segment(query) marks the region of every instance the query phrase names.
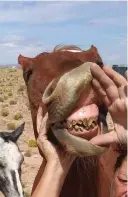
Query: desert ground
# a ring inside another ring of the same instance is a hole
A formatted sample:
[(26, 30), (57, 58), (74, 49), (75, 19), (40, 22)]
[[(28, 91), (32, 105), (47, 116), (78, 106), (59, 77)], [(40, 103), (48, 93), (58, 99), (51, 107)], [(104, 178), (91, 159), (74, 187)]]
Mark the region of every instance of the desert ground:
[[(35, 177), (42, 160), (38, 152), (37, 146), (34, 138), (34, 134), (32, 124), (31, 114), (30, 110), (29, 103), (27, 96), (26, 88), (22, 75), (22, 70), (18, 68), (7, 67), (5, 68), (0, 67), (0, 131), (2, 131), (6, 130), (10, 131), (14, 129), (19, 125), (24, 122), (25, 122), (25, 127), (23, 135), (22, 135), (18, 141), (19, 146), (21, 151), (24, 156), (24, 162), (22, 166), (22, 179), (23, 187), (27, 197), (29, 197), (33, 183)], [(3, 196), (0, 192), (0, 197), (4, 197)]]

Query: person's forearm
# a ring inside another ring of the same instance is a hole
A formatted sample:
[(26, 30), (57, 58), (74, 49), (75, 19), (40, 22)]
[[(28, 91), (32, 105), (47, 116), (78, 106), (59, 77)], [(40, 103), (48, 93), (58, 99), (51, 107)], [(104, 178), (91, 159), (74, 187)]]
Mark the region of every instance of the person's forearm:
[(43, 159), (43, 161), (40, 167), (35, 179), (33, 185), (31, 195), (33, 194), (40, 180), (43, 175), (46, 165), (46, 163), (47, 163), (45, 159)]
[(65, 170), (60, 164), (53, 162), (51, 163), (47, 163), (43, 174), (38, 185), (35, 190), (32, 196), (33, 197), (58, 197), (60, 193), (62, 187), (66, 176), (68, 172), (68, 169)]

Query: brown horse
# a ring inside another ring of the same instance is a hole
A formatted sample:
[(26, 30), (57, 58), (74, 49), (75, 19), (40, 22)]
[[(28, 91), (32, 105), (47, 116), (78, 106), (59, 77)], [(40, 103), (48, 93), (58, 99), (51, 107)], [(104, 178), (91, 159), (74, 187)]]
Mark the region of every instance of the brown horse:
[[(79, 89), (78, 87), (77, 91), (73, 84), (76, 84), (77, 79), (79, 87), (79, 83), (88, 72), (88, 68), (86, 69), (83, 63), (88, 62), (92, 62), (96, 63), (101, 67), (103, 66), (103, 62), (100, 56), (96, 47), (92, 45), (90, 49), (86, 51), (81, 50), (81, 49), (75, 46), (57, 47), (50, 53), (45, 52), (40, 54), (34, 58), (23, 57), (22, 55), (19, 55), (18, 60), (19, 64), (22, 65), (23, 72), (23, 76), (27, 87), (28, 95), (30, 103), (35, 136), (37, 139), (38, 135), (36, 125), (36, 121), (37, 111), (40, 104), (43, 109), (43, 115), (45, 115), (48, 109), (49, 115), (52, 114), (51, 119), (51, 123), (54, 123), (58, 121), (61, 121), (70, 116), (73, 109), (77, 114), (78, 100), (81, 107), (91, 104), (97, 106), (99, 110), (98, 125), (102, 122), (106, 125), (106, 115), (107, 111), (101, 101), (97, 96), (95, 92), (91, 86), (91, 81), (88, 82), (86, 90), (81, 90), (81, 96), (77, 98), (77, 94)], [(79, 153), (76, 149), (75, 152), (78, 157), (74, 162), (67, 176), (61, 192), (60, 197), (66, 197), (70, 196), (75, 197), (109, 197), (110, 182), (112, 178), (116, 156), (115, 152), (110, 148), (107, 152), (98, 157), (96, 156), (86, 156), (81, 158)], [(96, 129), (93, 133), (88, 128), (88, 132), (83, 135), (78, 131), (76, 129), (73, 133), (69, 131), (71, 135), (76, 137), (76, 141), (78, 137), (88, 139), (90, 139), (94, 136), (99, 134)], [(33, 189), (36, 187), (43, 172), (43, 162), (37, 175)], [(54, 136), (51, 130), (49, 132), (49, 139), (53, 142), (58, 144), (58, 142)], [(68, 147), (63, 147), (67, 149), (65, 151), (74, 153), (74, 151)], [(72, 86), (68, 87), (69, 82), (72, 76)], [(60, 98), (61, 104), (55, 98)], [(45, 93), (45, 96), (42, 103), (42, 97)], [(74, 97), (73, 98), (72, 93), (74, 93)], [(62, 103), (64, 104), (62, 108)], [(86, 77), (88, 78), (88, 74)]]

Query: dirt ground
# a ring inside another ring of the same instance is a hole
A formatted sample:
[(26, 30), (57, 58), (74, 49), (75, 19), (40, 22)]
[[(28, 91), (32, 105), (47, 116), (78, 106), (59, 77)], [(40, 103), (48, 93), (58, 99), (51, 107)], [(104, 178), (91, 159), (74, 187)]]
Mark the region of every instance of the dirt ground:
[[(22, 123), (25, 122), (25, 127), (23, 135), (20, 138), (18, 142), (21, 151), (24, 156), (24, 162), (22, 166), (22, 180), (24, 189), (27, 196), (30, 196), (30, 194), (34, 179), (40, 166), (42, 159), (39, 154), (38, 151), (37, 147), (30, 147), (34, 145), (29, 144), (30, 141), (35, 139), (34, 138), (31, 115), (30, 111), (29, 104), (26, 92), (26, 88), (23, 79), (22, 75), (22, 71), (20, 69), (4, 68), (0, 68), (0, 131), (11, 129), (10, 122), (13, 127), (16, 127)], [(3, 196), (0, 192), (0, 197), (4, 197)]]

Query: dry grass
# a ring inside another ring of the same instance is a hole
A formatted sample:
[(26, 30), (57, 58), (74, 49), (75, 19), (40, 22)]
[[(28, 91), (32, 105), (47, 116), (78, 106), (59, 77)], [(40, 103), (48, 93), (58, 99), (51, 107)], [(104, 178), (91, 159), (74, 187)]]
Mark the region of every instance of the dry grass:
[(8, 123), (7, 124), (7, 129), (10, 130), (15, 130), (17, 126), (15, 122), (10, 122)]
[(23, 118), (23, 115), (19, 112), (15, 114), (14, 117), (15, 120), (18, 120)]
[(10, 102), (10, 105), (16, 105), (17, 103), (18, 102), (14, 100), (10, 100), (9, 104)]
[(34, 139), (30, 139), (28, 142), (28, 147), (37, 147), (37, 144), (35, 140)]
[(1, 111), (1, 115), (5, 117), (9, 115), (9, 111), (8, 108), (3, 108)]
[(4, 97), (2, 96), (0, 96), (0, 102), (4, 102)]

